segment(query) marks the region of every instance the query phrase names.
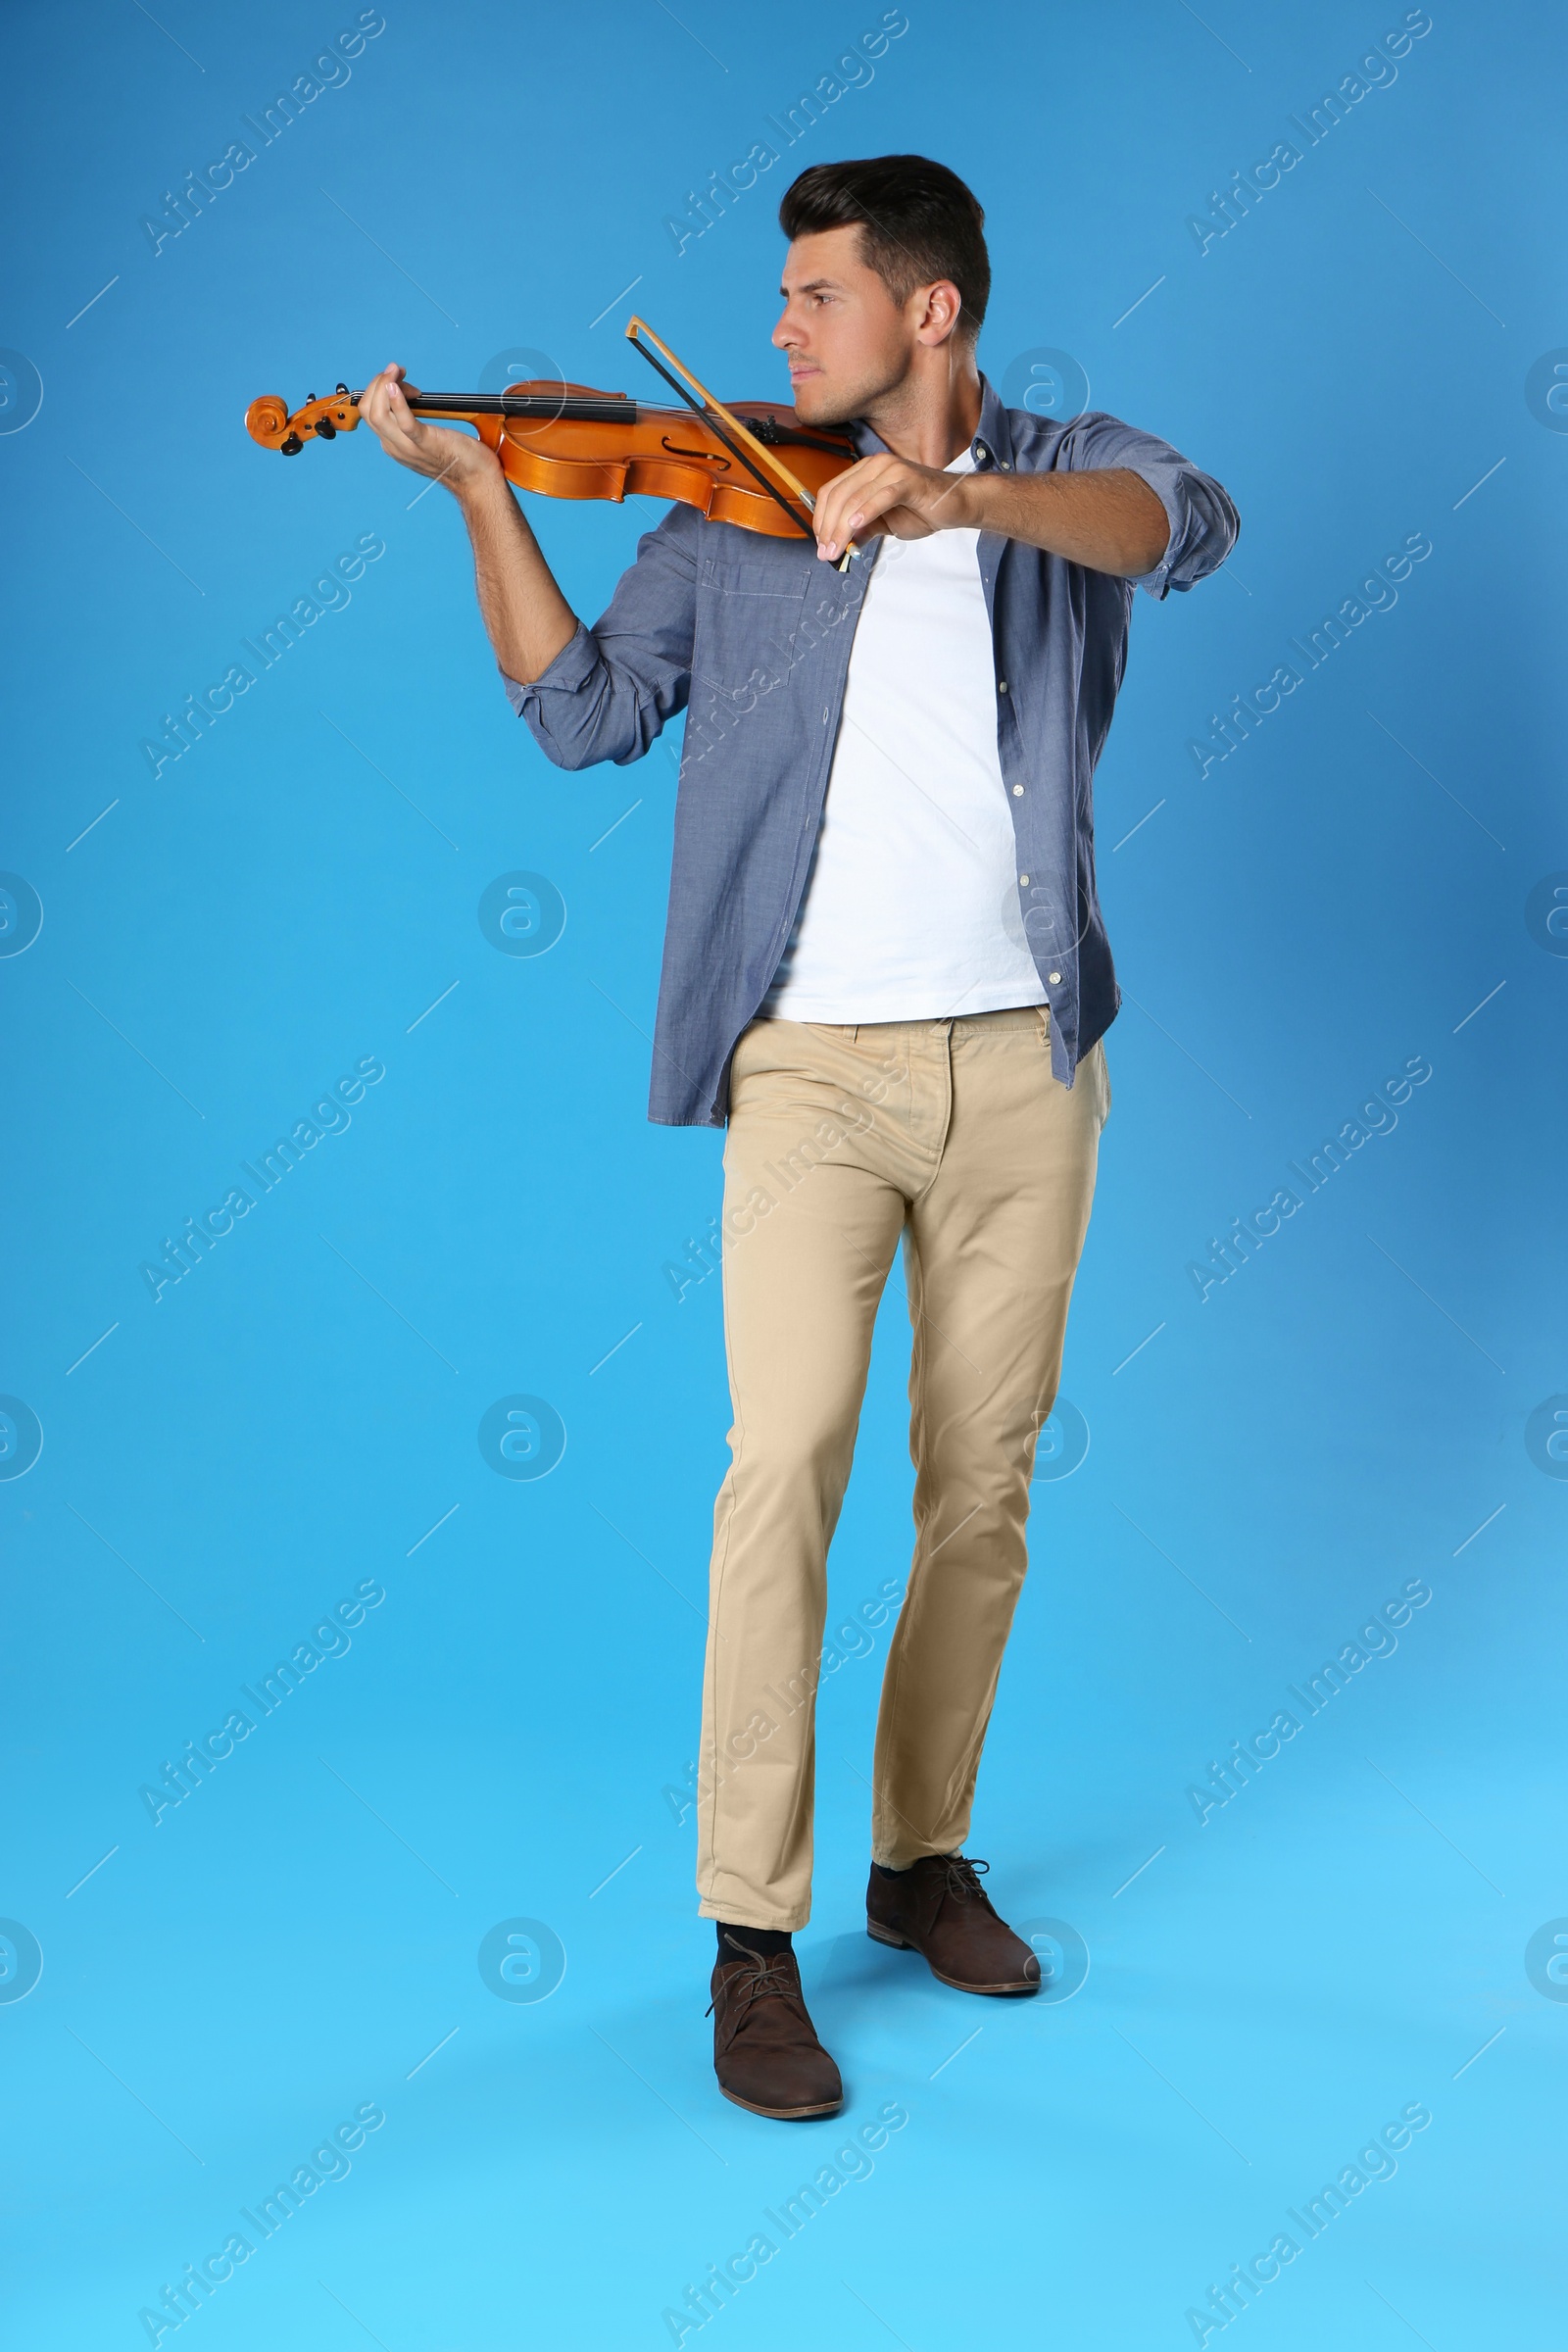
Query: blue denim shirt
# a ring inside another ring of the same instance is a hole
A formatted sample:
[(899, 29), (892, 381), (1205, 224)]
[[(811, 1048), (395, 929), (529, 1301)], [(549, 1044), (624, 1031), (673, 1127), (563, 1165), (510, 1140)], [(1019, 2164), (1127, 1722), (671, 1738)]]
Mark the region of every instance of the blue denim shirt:
[[(565, 769), (641, 758), (670, 718), (687, 710), (648, 1116), (664, 1124), (724, 1124), (731, 1054), (771, 984), (805, 893), (818, 833), (858, 616), (881, 540), (873, 540), (844, 573), (816, 559), (814, 541), (765, 538), (676, 506), (640, 546), (601, 620), (577, 631), (535, 683), (506, 682), (509, 698), (549, 759)], [(1233, 548), (1240, 523), (1228, 494), (1162, 441), (1094, 411), (1064, 424), (1004, 407), (985, 382), (975, 466), (1024, 472), (1118, 467), (1134, 470), (1161, 497), (1170, 524), (1161, 562), (1138, 582), (1096, 571), (994, 533), (980, 535), (977, 556), (994, 636), (999, 755), (1014, 825), (1022, 927), (1049, 1002), (1053, 1071), (1064, 1084), (1114, 1017), (1120, 1002), (1096, 890), (1091, 784), (1124, 672), (1134, 585), (1161, 598), (1214, 571)], [(863, 425), (856, 433), (862, 456), (885, 446)]]

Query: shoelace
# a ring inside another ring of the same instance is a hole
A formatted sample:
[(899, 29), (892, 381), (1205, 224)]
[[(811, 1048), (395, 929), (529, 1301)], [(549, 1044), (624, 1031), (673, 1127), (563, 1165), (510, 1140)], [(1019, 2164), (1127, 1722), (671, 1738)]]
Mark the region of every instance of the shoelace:
[(979, 1883), (979, 1875), (989, 1872), (989, 1863), (985, 1860), (965, 1857), (962, 1853), (945, 1857), (945, 1890), (956, 1900), (965, 1901), (972, 1898), (989, 1907), (989, 1899)]
[[(765, 1957), (749, 1947), (739, 1945), (730, 1937), (731, 1948), (744, 1953), (753, 1965), (737, 1978), (727, 1980), (727, 1987), (738, 2002), (746, 2008), (760, 1998), (778, 1997), (793, 2000), (797, 1993), (796, 1982), (790, 1966), (791, 1955), (781, 1953)], [(704, 2015), (711, 2015), (716, 2004), (716, 1997)]]

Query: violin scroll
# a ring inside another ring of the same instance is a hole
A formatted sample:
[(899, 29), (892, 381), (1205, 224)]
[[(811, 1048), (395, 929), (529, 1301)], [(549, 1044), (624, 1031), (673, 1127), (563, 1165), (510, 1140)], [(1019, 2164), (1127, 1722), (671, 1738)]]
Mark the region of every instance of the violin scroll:
[(358, 404), (346, 385), (340, 382), (333, 395), (319, 400), (313, 394), (301, 408), (291, 414), (279, 395), (261, 396), (250, 404), (244, 420), (251, 437), (261, 445), (290, 456), (300, 454), (309, 438), (329, 440), (356, 427), (361, 420)]

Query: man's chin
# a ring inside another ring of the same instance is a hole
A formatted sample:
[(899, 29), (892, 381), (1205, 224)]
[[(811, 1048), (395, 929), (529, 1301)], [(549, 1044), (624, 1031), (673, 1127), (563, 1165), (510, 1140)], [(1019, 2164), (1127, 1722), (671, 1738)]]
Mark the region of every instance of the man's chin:
[(827, 428), (848, 423), (858, 413), (853, 400), (816, 377), (798, 382), (792, 386), (793, 402), (797, 417), (804, 425)]

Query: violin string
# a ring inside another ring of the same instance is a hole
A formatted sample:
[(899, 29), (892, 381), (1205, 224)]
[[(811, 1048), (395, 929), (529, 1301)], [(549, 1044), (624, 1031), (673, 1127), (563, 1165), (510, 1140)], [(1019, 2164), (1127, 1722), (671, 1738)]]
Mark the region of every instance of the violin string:
[[(422, 394), (409, 403), (415, 414), (496, 414), (519, 417), (544, 416), (546, 420), (636, 422), (680, 415), (675, 409), (636, 402), (626, 395), (562, 396), (555, 393), (535, 395), (433, 392)], [(852, 457), (853, 450), (848, 442), (793, 427), (779, 427), (773, 419), (774, 429), (782, 445), (808, 447), (834, 456)], [(358, 407), (364, 399), (364, 391), (351, 391), (347, 397)], [(682, 394), (687, 410), (694, 406), (689, 396)]]
[[(570, 396), (442, 392), (421, 394), (407, 403), (415, 415), (491, 415), (573, 421), (639, 422), (648, 414), (646, 404), (638, 404), (625, 395)], [(348, 395), (356, 406), (363, 404), (363, 390)], [(655, 414), (675, 414), (671, 410)]]
[(476, 414), (568, 421), (581, 420), (635, 423), (641, 420), (640, 406), (625, 396), (608, 395), (592, 398), (546, 395), (430, 393), (408, 403), (415, 414), (449, 415)]

